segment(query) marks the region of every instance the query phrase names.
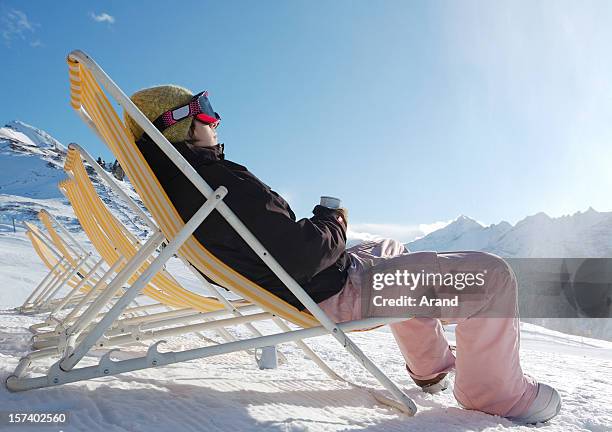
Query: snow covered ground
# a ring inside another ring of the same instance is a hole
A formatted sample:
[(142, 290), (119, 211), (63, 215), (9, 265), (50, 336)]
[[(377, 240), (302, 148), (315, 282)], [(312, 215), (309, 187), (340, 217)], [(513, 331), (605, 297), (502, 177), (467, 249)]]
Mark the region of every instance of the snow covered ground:
[[(524, 431), (542, 428), (551, 432), (584, 431), (603, 432), (612, 430), (612, 343), (569, 335), (523, 323), (521, 355), (524, 371), (558, 388), (564, 402), (561, 414), (548, 425), (518, 426), (503, 418), (461, 409), (454, 399), (451, 388), (435, 396), (423, 393), (409, 380), (388, 328), (353, 334), (354, 340), (390, 377), (401, 385), (418, 406), (420, 412), (412, 419), (376, 402), (369, 393), (329, 379), (292, 344), (279, 346), (289, 361), (275, 370), (259, 371), (252, 356), (245, 353), (237, 353), (51, 388), (9, 394), (4, 386), (0, 386), (0, 409), (1, 413), (29, 411), (64, 411), (69, 413), (69, 423), (60, 429), (66, 431), (192, 431), (329, 431), (352, 430), (385, 431)], [(0, 232), (0, 302), (5, 310), (20, 303), (46, 272), (22, 233)], [(4, 310), (0, 314), (0, 378), (3, 382), (14, 369), (20, 357), (28, 352), (30, 334), (26, 327), (40, 321), (41, 317), (26, 317)], [(378, 388), (378, 383), (363, 369), (354, 363), (334, 339), (327, 337), (310, 339), (311, 346), (337, 371), (357, 384)], [(207, 344), (194, 335), (169, 338), (166, 349), (187, 349)], [(146, 346), (123, 348), (120, 358), (144, 354)], [(61, 428), (20, 426), (15, 431), (57, 430)], [(49, 363), (38, 362), (33, 372), (42, 373)], [(105, 352), (99, 351), (86, 360), (92, 364)], [(273, 332), (272, 326), (256, 324), (265, 333)], [(449, 341), (454, 342), (454, 328), (448, 329)], [(209, 337), (219, 340), (214, 333), (205, 333)], [(179, 274), (184, 281), (190, 278), (185, 274)], [(237, 336), (247, 337), (238, 330)]]

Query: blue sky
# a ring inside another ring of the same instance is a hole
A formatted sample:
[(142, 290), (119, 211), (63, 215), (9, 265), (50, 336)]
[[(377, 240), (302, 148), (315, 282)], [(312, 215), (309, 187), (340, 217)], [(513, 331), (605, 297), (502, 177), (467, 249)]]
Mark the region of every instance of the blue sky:
[(0, 70), (0, 122), (18, 119), (44, 129), (64, 143), (79, 142), (95, 155), (111, 158), (105, 148), (72, 111), (68, 103), (68, 82), (64, 56), (76, 47), (89, 53), (128, 94), (147, 86), (174, 82), (196, 91), (209, 89), (214, 107), (224, 116), (218, 136), (226, 144), (226, 157), (244, 165), (288, 200), (298, 217), (307, 217), (321, 194), (341, 197), (349, 211), (352, 230), (408, 239), (419, 230), (464, 214), (485, 223), (514, 222), (542, 210), (553, 217), (583, 211), (591, 206), (600, 211), (612, 211), (612, 58), (608, 44), (612, 37), (612, 2), (520, 1), (247, 1), (217, 2), (105, 1), (86, 2), (0, 1), (0, 50), (3, 60)]

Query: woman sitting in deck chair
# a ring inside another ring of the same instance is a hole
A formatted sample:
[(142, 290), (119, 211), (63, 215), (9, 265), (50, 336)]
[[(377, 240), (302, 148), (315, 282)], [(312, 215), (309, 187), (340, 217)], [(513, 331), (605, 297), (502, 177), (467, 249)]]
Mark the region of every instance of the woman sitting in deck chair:
[[(561, 400), (556, 390), (523, 373), (519, 358), (519, 324), (517, 308), (517, 282), (513, 272), (502, 258), (484, 252), (410, 253), (400, 242), (390, 239), (366, 243), (346, 250), (347, 213), (345, 209), (331, 209), (318, 205), (313, 208), (313, 217), (298, 220), (285, 200), (241, 165), (225, 159), (223, 144), (217, 144), (217, 129), (221, 117), (212, 109), (206, 92), (195, 94), (181, 87), (168, 85), (149, 88), (136, 92), (131, 99), (207, 182), (214, 188), (223, 185), (230, 191), (224, 200), (281, 265), (336, 322), (362, 319), (362, 299), (370, 299), (374, 290), (370, 278), (375, 267), (389, 274), (398, 271), (421, 272), (424, 268), (435, 269), (442, 274), (454, 274), (479, 269), (486, 274), (486, 293), (476, 301), (464, 301), (443, 318), (456, 323), (457, 357), (451, 352), (439, 320), (428, 316), (421, 316), (391, 325), (392, 332), (406, 361), (407, 371), (418, 386), (431, 393), (446, 389), (446, 373), (456, 368), (454, 392), (456, 398), (463, 407), (511, 418), (519, 422), (532, 423), (547, 421), (560, 412)], [(244, 276), (299, 309), (305, 308), (224, 219), (214, 211), (195, 232), (195, 237), (215, 256)], [(139, 148), (184, 221), (188, 221), (206, 200), (136, 123), (126, 114), (125, 118)], [(508, 314), (491, 318), (493, 310), (508, 309)], [(436, 284), (432, 291), (443, 296), (442, 287)], [(394, 287), (410, 294), (410, 287)]]

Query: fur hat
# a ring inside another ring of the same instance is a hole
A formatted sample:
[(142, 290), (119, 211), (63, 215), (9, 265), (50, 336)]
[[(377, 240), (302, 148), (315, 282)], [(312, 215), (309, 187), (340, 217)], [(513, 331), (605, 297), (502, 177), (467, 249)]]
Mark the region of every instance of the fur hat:
[[(134, 103), (151, 122), (158, 118), (163, 113), (178, 106), (185, 105), (191, 101), (193, 94), (190, 90), (179, 86), (171, 85), (162, 85), (139, 90), (130, 97)], [(189, 138), (189, 131), (194, 117), (187, 117), (163, 131), (163, 135), (172, 143), (184, 141)], [(124, 116), (125, 122), (137, 142), (144, 133), (143, 129), (124, 111)]]

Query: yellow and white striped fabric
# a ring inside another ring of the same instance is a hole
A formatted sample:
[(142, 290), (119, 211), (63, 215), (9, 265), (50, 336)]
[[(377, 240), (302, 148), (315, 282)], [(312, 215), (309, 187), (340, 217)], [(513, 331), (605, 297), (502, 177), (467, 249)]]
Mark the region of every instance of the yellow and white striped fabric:
[[(167, 196), (140, 152), (131, 135), (92, 74), (84, 64), (68, 58), (71, 94), (70, 104), (76, 110), (82, 110), (91, 118), (105, 142), (122, 167), (149, 211), (167, 239), (171, 240), (185, 224)], [(244, 298), (268, 311), (304, 328), (321, 325), (311, 314), (299, 310), (246, 278), (219, 260), (192, 236), (183, 245), (178, 252), (203, 273), (218, 284), (230, 289)]]
[[(98, 252), (110, 266), (123, 256), (128, 260), (135, 255), (140, 247), (138, 239), (117, 220), (104, 204), (96, 193), (77, 150), (70, 147), (64, 169), (74, 177), (60, 182), (59, 187), (64, 190), (86, 234)], [(162, 271), (155, 275), (148, 285), (144, 288), (143, 293), (152, 298), (168, 306), (176, 308), (192, 308), (202, 312), (207, 312), (222, 309), (223, 305), (217, 300), (196, 294), (183, 288), (166, 272)], [(129, 283), (133, 283), (148, 266), (153, 261), (151, 257), (128, 279)], [(118, 272), (124, 267), (125, 262), (117, 268)]]
[[(24, 222), (28, 230), (26, 233), (32, 244), (37, 254), (48, 269), (56, 274), (65, 274), (69, 268), (67, 265), (60, 264), (56, 269), (55, 267), (59, 260), (57, 257), (45, 243), (40, 240), (34, 233), (41, 235), (40, 229), (34, 225), (28, 222)], [(73, 287), (80, 282), (80, 278), (78, 275), (74, 275), (67, 283)], [(86, 286), (85, 289), (89, 289)]]
[[(47, 268), (52, 269), (56, 265), (59, 260), (57, 258), (52, 252), (47, 245), (44, 244), (34, 233), (40, 234), (40, 230), (35, 226), (29, 222), (25, 222), (27, 229), (26, 234), (30, 240), (36, 252)], [(65, 268), (61, 269), (65, 271)]]
[(47, 212), (41, 211), (37, 215), (39, 219), (43, 224), (47, 230), (52, 241), (54, 245), (62, 256), (73, 266), (77, 266), (76, 258), (67, 250), (66, 245), (64, 241), (55, 229), (51, 220)]

